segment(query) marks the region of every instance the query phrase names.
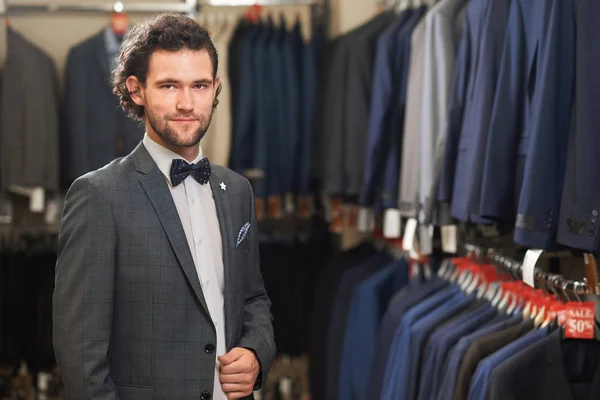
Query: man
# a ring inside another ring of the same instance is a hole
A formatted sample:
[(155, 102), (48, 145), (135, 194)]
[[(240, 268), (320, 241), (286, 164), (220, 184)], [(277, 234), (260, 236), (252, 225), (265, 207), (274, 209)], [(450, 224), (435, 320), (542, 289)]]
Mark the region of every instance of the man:
[(217, 102), (219, 84), (217, 54), (207, 31), (191, 19), (180, 15), (164, 14), (133, 27), (124, 39), (113, 75), (113, 84), (122, 106), (131, 116), (145, 122), (146, 132), (144, 139), (132, 153), (76, 180), (67, 194), (59, 241), (56, 283), (53, 301), (54, 341), (57, 359), (63, 377), (67, 399), (140, 400), (155, 399), (194, 400), (252, 398), (252, 390), (260, 387), (275, 356), (270, 300), (265, 291), (259, 267), (258, 238), (252, 190), (247, 180), (225, 168), (211, 165), (203, 156), (199, 143), (207, 129)]

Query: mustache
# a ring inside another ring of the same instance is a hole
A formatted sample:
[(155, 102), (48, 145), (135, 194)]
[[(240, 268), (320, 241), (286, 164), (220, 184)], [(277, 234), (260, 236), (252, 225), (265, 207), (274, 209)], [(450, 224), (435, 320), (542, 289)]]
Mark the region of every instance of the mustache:
[(200, 120), (201, 118), (200, 116), (192, 114), (188, 114), (190, 115), (175, 115), (169, 116), (166, 118), (170, 120), (177, 119), (191, 119)]

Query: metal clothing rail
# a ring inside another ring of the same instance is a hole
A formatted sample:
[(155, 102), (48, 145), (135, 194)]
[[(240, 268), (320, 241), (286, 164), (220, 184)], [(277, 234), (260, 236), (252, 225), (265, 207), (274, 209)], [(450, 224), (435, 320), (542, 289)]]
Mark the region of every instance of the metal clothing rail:
[[(550, 273), (536, 267), (534, 273), (535, 282), (542, 282), (544, 285), (557, 293), (562, 292), (569, 292), (578, 295), (582, 295), (589, 294), (588, 286), (586, 281), (574, 281), (566, 278), (561, 275)], [(522, 263), (506, 256), (496, 249), (492, 248), (486, 248), (465, 242), (464, 247), (467, 252), (474, 252), (479, 256), (485, 257), (491, 261), (496, 265), (504, 269), (517, 279), (523, 279), (523, 268)]]
[(54, 3), (50, 1), (20, 1), (16, 3), (4, 0), (0, 0), (0, 15), (9, 15), (29, 13), (46, 13), (63, 12), (104, 12), (149, 13), (172, 12), (176, 12), (194, 15), (197, 11), (198, 5), (196, 0), (187, 0), (184, 2), (166, 2), (162, 3), (154, 2), (134, 2), (124, 3), (120, 1), (110, 2), (101, 2), (59, 3)]
[(256, 5), (267, 6), (290, 5), (319, 5), (323, 4), (323, 1), (317, 0), (200, 0), (200, 6), (206, 5), (215, 6), (249, 6)]

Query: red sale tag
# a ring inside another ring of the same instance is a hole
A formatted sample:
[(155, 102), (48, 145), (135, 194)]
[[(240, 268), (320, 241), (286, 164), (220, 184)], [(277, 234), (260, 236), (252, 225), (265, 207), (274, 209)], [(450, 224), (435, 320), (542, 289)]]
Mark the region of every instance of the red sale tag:
[(566, 304), (566, 315), (565, 338), (581, 339), (594, 339), (595, 302), (584, 302), (580, 303), (576, 302), (571, 302)]

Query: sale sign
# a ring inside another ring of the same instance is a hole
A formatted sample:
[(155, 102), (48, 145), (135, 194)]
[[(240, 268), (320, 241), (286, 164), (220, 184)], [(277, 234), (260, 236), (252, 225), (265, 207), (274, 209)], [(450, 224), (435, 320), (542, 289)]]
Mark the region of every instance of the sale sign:
[(594, 339), (595, 310), (595, 304), (592, 302), (584, 302), (580, 303), (576, 302), (571, 302), (566, 304), (566, 314), (565, 337), (575, 339)]

